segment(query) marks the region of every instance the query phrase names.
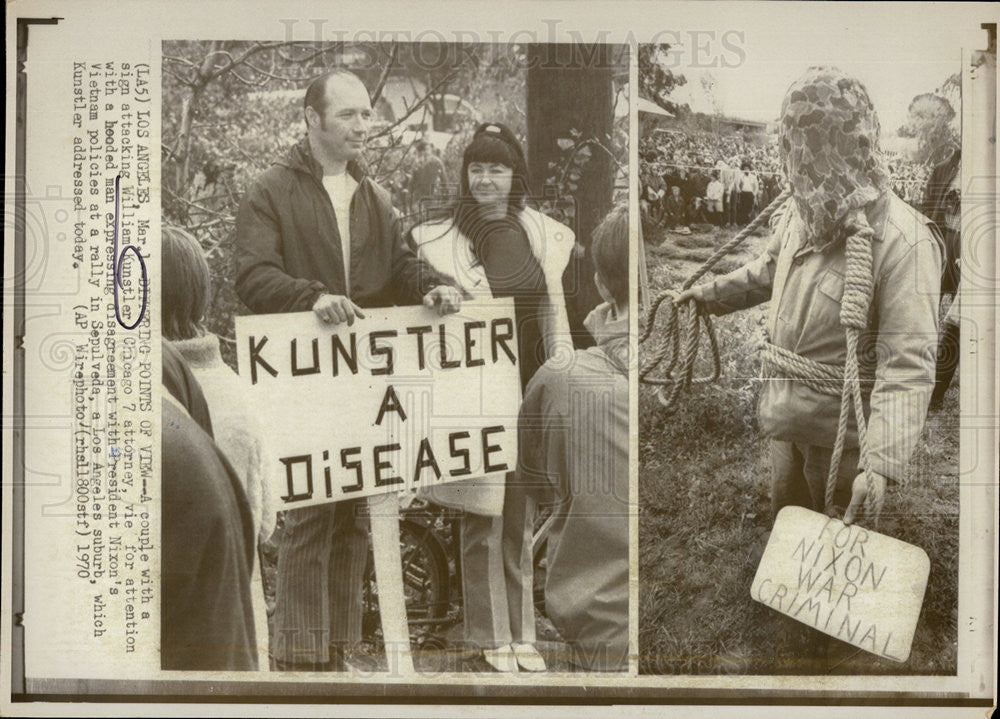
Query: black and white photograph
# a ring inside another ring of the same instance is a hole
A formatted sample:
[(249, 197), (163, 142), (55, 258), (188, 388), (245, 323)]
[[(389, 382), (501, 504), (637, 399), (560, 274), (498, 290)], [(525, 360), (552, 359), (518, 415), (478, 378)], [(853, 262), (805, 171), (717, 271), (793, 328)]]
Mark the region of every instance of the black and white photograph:
[[(922, 28), (907, 41), (928, 51), (903, 63), (883, 28), (859, 27), (796, 35), (758, 26), (739, 63), (694, 66), (675, 62), (679, 50), (669, 44), (639, 45), (639, 173), (644, 262), (641, 273), (640, 400), (639, 656), (641, 674), (951, 675), (956, 673), (959, 575), (959, 386), (959, 284), (961, 255), (962, 74), (960, 49), (929, 48), (933, 28)], [(975, 132), (988, 139), (990, 126), (980, 122)]]
[(840, 716), (980, 717), (996, 704), (998, 478), (996, 9), (986, 2), (718, 1), (283, 0), (13, 0), (7, 4), (7, 130), (4, 215), (2, 484), (0, 496), (0, 715), (419, 716)]
[[(628, 670), (628, 436), (629, 227), (627, 209), (628, 51), (620, 45), (165, 41), (163, 45), (163, 269), (164, 409), (162, 662), (165, 669), (373, 672), (398, 670), (385, 614), (403, 609), (406, 651), (417, 670), (522, 673), (581, 671), (622, 672)], [(398, 497), (399, 587), (380, 574), (375, 500)], [(277, 330), (264, 331), (252, 316), (286, 314), (293, 323), (291, 376), (318, 373), (283, 385)], [(507, 317), (439, 326), (500, 298), (508, 298)], [(322, 470), (306, 452), (321, 447), (327, 495), (298, 508)], [(481, 416), (438, 424), (449, 398)], [(430, 435), (410, 449), (404, 438), (415, 426)], [(345, 425), (365, 425), (371, 438), (356, 438)], [(248, 356), (240, 345), (243, 320), (250, 327)], [(358, 357), (355, 333), (372, 346)], [(339, 378), (338, 361), (350, 365), (353, 376)], [(301, 348), (312, 331), (312, 358)], [(405, 364), (416, 347), (419, 369)], [(406, 316), (380, 308), (411, 307)]]

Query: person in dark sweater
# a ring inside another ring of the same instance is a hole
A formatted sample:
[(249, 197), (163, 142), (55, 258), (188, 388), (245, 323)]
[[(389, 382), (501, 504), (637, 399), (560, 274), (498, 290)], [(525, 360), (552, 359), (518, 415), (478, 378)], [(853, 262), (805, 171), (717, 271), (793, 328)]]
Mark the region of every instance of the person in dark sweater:
[(943, 238), (945, 251), (945, 260), (941, 286), (941, 295), (952, 294), (952, 303), (942, 323), (937, 356), (935, 383), (930, 402), (931, 408), (940, 406), (949, 387), (959, 363), (960, 318), (959, 311), (961, 212), (961, 149), (956, 147), (947, 159), (935, 166), (928, 180), (920, 210), (935, 223)]
[(210, 416), (202, 391), (178, 352), (167, 342), (163, 342), (162, 448), (161, 501), (161, 669), (170, 670), (233, 671), (258, 669), (257, 652), (250, 589), (254, 542), (253, 524), (249, 504), (238, 475), (213, 440)]

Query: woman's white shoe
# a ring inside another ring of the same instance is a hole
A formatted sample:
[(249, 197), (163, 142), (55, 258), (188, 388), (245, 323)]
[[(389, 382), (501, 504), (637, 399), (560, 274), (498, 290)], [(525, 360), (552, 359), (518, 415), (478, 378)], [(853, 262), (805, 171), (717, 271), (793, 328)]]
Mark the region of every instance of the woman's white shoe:
[(531, 643), (516, 643), (511, 645), (518, 665), (523, 670), (529, 672), (543, 672), (547, 669), (545, 661), (543, 657)]
[(497, 671), (507, 673), (518, 673), (518, 661), (515, 656), (514, 651), (510, 645), (505, 645), (494, 649), (487, 649), (483, 650), (483, 657), (488, 664)]

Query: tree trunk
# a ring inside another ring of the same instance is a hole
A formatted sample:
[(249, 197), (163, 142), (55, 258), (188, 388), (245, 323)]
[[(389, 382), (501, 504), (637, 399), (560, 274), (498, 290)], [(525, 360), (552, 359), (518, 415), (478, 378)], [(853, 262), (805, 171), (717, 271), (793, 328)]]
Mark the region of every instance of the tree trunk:
[(192, 134), (191, 127), (194, 115), (197, 110), (200, 98), (207, 82), (208, 73), (212, 70), (215, 60), (214, 53), (218, 51), (221, 45), (220, 41), (212, 41), (200, 65), (189, 96), (184, 101), (178, 139), (176, 143), (177, 150), (176, 163), (175, 186), (174, 190), (178, 195), (183, 196), (190, 182), (189, 167), (190, 150)]
[[(607, 45), (540, 44), (530, 46), (528, 54), (527, 93), (528, 166), (534, 195), (540, 200), (553, 195), (567, 157), (557, 140), (570, 140), (575, 144), (592, 138), (605, 147), (610, 149), (613, 118), (613, 89), (611, 47)], [(569, 317), (577, 347), (589, 346), (592, 341), (582, 324), (585, 317), (601, 300), (593, 280), (594, 268), (590, 251), (591, 234), (600, 220), (611, 208), (613, 199), (614, 165), (604, 150), (593, 146), (589, 160), (579, 167), (580, 177), (574, 183), (576, 189), (563, 185), (562, 192), (571, 195), (573, 211), (566, 219), (576, 235), (577, 241), (585, 250), (583, 256), (573, 257), (563, 279)]]

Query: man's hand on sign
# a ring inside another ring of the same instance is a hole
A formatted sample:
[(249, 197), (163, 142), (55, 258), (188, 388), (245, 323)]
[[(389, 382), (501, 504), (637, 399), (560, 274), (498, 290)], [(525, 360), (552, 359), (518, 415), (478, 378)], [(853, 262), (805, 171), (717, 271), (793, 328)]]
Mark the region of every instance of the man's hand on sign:
[(458, 312), (463, 298), (462, 293), (457, 288), (447, 285), (440, 285), (430, 290), (423, 298), (423, 305), (429, 309), (433, 309), (436, 306), (440, 315), (444, 315)]
[(348, 298), (340, 295), (322, 294), (315, 302), (312, 309), (321, 321), (332, 324), (346, 323), (351, 326), (355, 319), (363, 319), (365, 316), (361, 309)]
[(885, 477), (873, 472), (866, 473), (862, 472), (853, 480), (851, 501), (845, 512), (843, 520), (845, 524), (850, 525), (855, 519), (860, 510), (864, 508), (866, 520), (870, 522), (877, 521), (883, 505), (887, 481)]

